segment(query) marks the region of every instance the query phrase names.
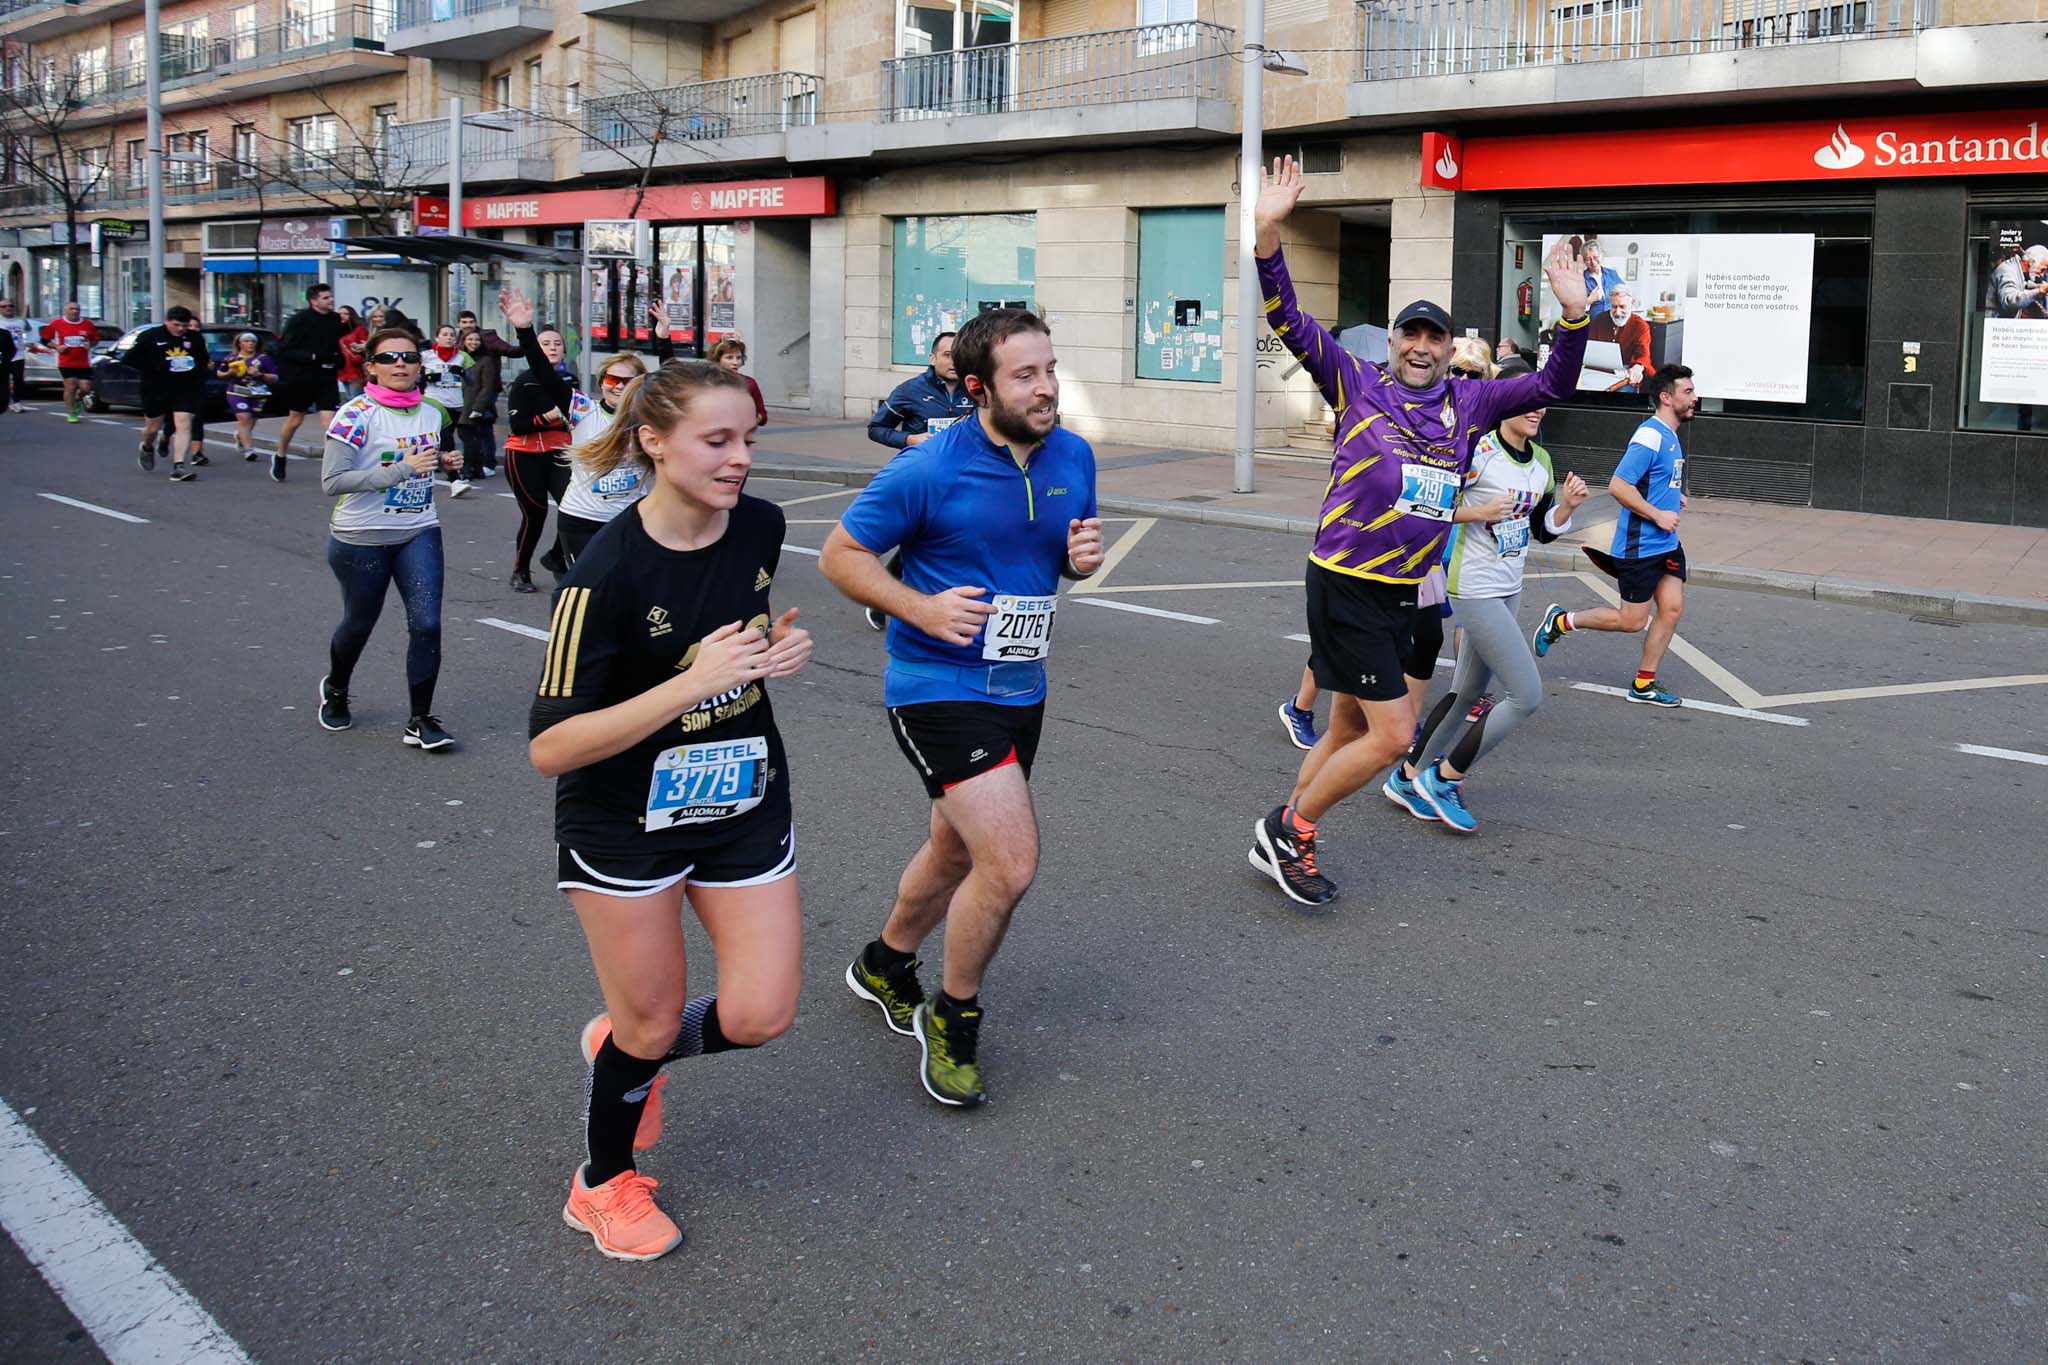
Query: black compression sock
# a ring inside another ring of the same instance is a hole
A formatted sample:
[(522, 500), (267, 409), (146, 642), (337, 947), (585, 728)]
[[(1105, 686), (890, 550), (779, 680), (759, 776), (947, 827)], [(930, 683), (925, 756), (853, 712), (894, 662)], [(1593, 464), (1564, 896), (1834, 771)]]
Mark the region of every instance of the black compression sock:
[(878, 937), (867, 945), (862, 954), (863, 963), (870, 971), (885, 975), (908, 966), (915, 960), (915, 954), (900, 952), (892, 948)]
[(625, 1054), (608, 1035), (591, 1066), (587, 1098), (586, 1139), (589, 1158), (584, 1183), (593, 1188), (635, 1167), (632, 1156), (632, 1141), (652, 1086), (664, 1060), (649, 1060)]
[(692, 1000), (684, 1007), (679, 1031), (664, 1060), (677, 1060), (750, 1046), (734, 1043), (724, 1036), (719, 1020), (716, 995), (705, 995)]
[(957, 1017), (963, 1014), (978, 1011), (980, 1007), (978, 994), (963, 1000), (953, 997), (942, 989), (937, 1000), (936, 1008), (950, 1017)]
[(1443, 696), (1429, 714), (1413, 747), (1403, 761), (1420, 769), (1422, 754), (1438, 727), (1444, 722), (1456, 700), (1455, 691)]
[(430, 678), (424, 681), (410, 685), (411, 715), (416, 716), (425, 716), (431, 714), (437, 679)]

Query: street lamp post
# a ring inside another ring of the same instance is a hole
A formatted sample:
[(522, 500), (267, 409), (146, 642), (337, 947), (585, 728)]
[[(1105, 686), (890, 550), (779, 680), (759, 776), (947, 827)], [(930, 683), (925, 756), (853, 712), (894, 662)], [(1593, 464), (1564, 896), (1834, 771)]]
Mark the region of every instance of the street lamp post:
[(162, 50), (160, 0), (145, 0), (146, 132), (147, 155), (146, 184), (148, 227), (148, 260), (151, 320), (160, 320), (168, 302), (165, 295), (164, 209), (161, 58)]
[(1263, 76), (1268, 69), (1281, 74), (1307, 75), (1307, 67), (1295, 53), (1269, 51), (1264, 44), (1265, 0), (1245, 0), (1243, 17), (1244, 51), (1241, 97), (1241, 141), (1239, 181), (1238, 266), (1238, 378), (1233, 489), (1241, 494), (1254, 491), (1257, 382), (1257, 342), (1263, 314), (1255, 254), (1255, 202), (1260, 189), (1263, 158)]
[[(462, 99), (458, 94), (449, 97), (448, 150), (448, 233), (452, 236), (461, 236), (463, 215), (463, 126)], [(464, 267), (450, 264), (447, 280), (446, 316), (451, 322), (461, 306), (456, 272)]]

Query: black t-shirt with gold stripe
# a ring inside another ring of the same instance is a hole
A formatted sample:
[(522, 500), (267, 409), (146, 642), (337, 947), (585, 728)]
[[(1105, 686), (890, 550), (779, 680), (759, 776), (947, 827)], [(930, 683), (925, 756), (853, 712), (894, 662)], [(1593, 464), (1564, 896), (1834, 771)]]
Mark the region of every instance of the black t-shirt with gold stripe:
[[(555, 612), (530, 728), (534, 736), (574, 715), (614, 706), (667, 681), (693, 662), (701, 639), (735, 620), (764, 631), (771, 624), (770, 586), (778, 568), (786, 522), (779, 506), (743, 494), (720, 541), (696, 551), (675, 551), (660, 546), (645, 531), (637, 504), (623, 511), (588, 543), (566, 580)], [(788, 824), (790, 807), (786, 757), (763, 682), (754, 682), (707, 700), (621, 754), (565, 774), (557, 782), (556, 839), (579, 852), (616, 856), (706, 850), (724, 845), (759, 820)]]

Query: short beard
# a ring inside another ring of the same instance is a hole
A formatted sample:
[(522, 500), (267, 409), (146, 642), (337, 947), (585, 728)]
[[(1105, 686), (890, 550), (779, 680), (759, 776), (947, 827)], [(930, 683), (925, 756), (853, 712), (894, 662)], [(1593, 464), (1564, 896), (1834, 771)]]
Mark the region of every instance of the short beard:
[(991, 394), (989, 409), (989, 423), (1005, 441), (1013, 445), (1036, 445), (1045, 438), (1032, 431), (1024, 414), (1006, 407)]

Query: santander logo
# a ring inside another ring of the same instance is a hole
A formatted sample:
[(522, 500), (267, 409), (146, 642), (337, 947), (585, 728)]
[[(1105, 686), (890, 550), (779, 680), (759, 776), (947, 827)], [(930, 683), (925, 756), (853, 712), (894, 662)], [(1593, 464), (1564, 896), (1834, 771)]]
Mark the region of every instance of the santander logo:
[(1830, 141), (1813, 153), (1813, 161), (1824, 169), (1840, 171), (1856, 167), (1864, 161), (1866, 156), (1865, 150), (1849, 136), (1843, 125), (1839, 124)]
[(1447, 180), (1455, 180), (1459, 173), (1459, 165), (1452, 155), (1450, 148), (1446, 146), (1442, 151), (1434, 164), (1434, 171), (1441, 177)]

